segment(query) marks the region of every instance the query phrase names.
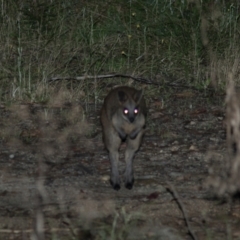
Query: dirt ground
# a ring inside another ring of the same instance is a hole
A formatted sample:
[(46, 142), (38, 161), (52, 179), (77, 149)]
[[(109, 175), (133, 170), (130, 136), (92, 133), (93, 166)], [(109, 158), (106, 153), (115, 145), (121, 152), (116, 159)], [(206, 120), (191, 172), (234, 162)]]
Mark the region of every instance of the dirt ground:
[[(135, 178), (135, 184), (132, 190), (124, 189), (124, 183), (119, 191), (114, 191), (109, 184), (109, 173), (110, 169), (107, 154), (103, 146), (98, 113), (101, 105), (84, 107), (86, 123), (77, 124), (68, 119), (73, 106), (66, 105), (50, 107), (39, 104), (18, 103), (15, 107), (0, 106), (0, 239), (39, 239), (34, 237), (34, 228), (36, 224), (41, 227), (41, 220), (43, 220), (44, 235), (43, 239), (168, 239), (193, 239), (189, 231), (195, 235), (195, 239), (240, 239), (240, 204), (239, 199), (231, 201), (223, 201), (214, 197), (212, 190), (207, 188), (209, 175), (221, 168), (227, 156), (225, 124), (224, 95), (214, 93), (210, 96), (199, 92), (177, 90), (168, 94), (167, 98), (148, 101), (149, 111), (147, 130), (141, 149), (136, 155), (134, 164)], [(120, 170), (122, 174), (125, 166), (123, 159), (124, 143), (121, 148)], [(179, 204), (184, 207), (184, 216)], [(178, 195), (177, 200), (170, 191)], [(88, 134), (83, 133), (86, 127)], [(76, 112), (82, 111), (81, 106)], [(188, 220), (189, 227), (185, 226)]]

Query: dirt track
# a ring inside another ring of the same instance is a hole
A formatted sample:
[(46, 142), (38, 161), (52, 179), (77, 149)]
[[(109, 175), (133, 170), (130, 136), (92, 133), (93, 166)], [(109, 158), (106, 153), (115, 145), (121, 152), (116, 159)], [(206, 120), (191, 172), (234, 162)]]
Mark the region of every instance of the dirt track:
[[(209, 175), (209, 167), (215, 162), (215, 170), (220, 167), (226, 157), (223, 96), (206, 97), (198, 93), (176, 92), (171, 95), (162, 108), (162, 102), (157, 101), (149, 103), (148, 130), (144, 139), (143, 144), (135, 159), (134, 165), (135, 175), (135, 184), (132, 190), (125, 189), (123, 183), (120, 191), (114, 191), (109, 184), (109, 162), (101, 140), (101, 130), (98, 117), (95, 111), (88, 111), (87, 116), (88, 122), (93, 130), (93, 134), (87, 137), (77, 137), (73, 139), (66, 138), (63, 130), (66, 123), (61, 121), (62, 115), (57, 113), (58, 123), (50, 121), (45, 125), (39, 124), (37, 115), (45, 111), (43, 106), (24, 105), (24, 110), (28, 113), (21, 117), (13, 109), (1, 108), (0, 129), (0, 175), (1, 179), (0, 192), (0, 239), (28, 239), (32, 232), (33, 222), (36, 218), (36, 207), (39, 207), (37, 195), (37, 183), (43, 191), (43, 206), (39, 208), (44, 214), (45, 239), (81, 239), (192, 239), (188, 232), (183, 215), (172, 195), (167, 189), (169, 185), (173, 186), (186, 210), (191, 229), (199, 239), (240, 239), (240, 204), (238, 200), (231, 203), (224, 203), (214, 198), (210, 191), (205, 188), (206, 182)], [(124, 172), (123, 151), (126, 146), (122, 145), (121, 150), (120, 172)], [(10, 124), (15, 115), (15, 123)], [(48, 134), (55, 131), (59, 133)]]

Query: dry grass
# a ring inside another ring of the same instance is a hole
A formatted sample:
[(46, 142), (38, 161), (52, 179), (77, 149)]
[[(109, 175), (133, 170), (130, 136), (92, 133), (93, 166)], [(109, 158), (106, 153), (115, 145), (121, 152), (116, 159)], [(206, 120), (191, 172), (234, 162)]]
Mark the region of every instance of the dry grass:
[[(143, 76), (161, 83), (163, 87), (165, 82), (175, 82), (205, 90), (210, 84), (218, 88), (225, 88), (225, 79), (221, 73), (222, 64), (229, 60), (229, 66), (235, 55), (234, 50), (237, 44), (239, 24), (238, 25), (239, 1), (232, 1), (228, 3), (209, 1), (203, 4), (199, 1), (171, 2), (165, 1), (159, 2), (131, 1), (127, 4), (112, 0), (110, 5), (103, 3), (96, 4), (94, 1), (82, 2), (72, 0), (60, 3), (56, 1), (49, 2), (43, 1), (32, 2), (20, 1), (2, 1), (1, 16), (2, 20), (0, 42), (0, 52), (2, 56), (0, 77), (1, 90), (0, 94), (2, 101), (9, 102), (22, 100), (33, 102), (48, 102), (51, 98), (51, 87), (60, 88), (59, 84), (50, 86), (48, 80), (54, 77), (72, 77), (113, 73), (129, 74), (135, 76)], [(128, 84), (125, 79), (112, 79), (108, 80), (100, 80), (67, 81), (65, 87), (71, 91), (72, 100), (91, 101), (99, 103), (104, 93), (104, 87), (110, 83), (119, 84)], [(149, 86), (149, 91), (156, 93), (160, 89)], [(132, 85), (137, 85), (133, 81)]]
[[(89, 107), (93, 105), (97, 110), (101, 103), (108, 87), (119, 84), (131, 85), (142, 88), (141, 84), (129, 79), (119, 78), (101, 80), (96, 79), (76, 81), (76, 77), (88, 75), (95, 76), (100, 74), (117, 73), (154, 79), (160, 86), (144, 86), (147, 99), (159, 98), (167, 83), (175, 83), (205, 91), (211, 86), (218, 90), (227, 89), (226, 100), (227, 122), (227, 140), (230, 152), (234, 143), (240, 149), (240, 104), (234, 86), (239, 84), (239, 52), (237, 47), (239, 38), (239, 19), (240, 4), (238, 0), (226, 1), (136, 1), (123, 2), (115, 1), (108, 2), (84, 1), (44, 1), (2, 0), (0, 14), (1, 19), (0, 50), (1, 59), (0, 88), (0, 106), (6, 114), (10, 114), (9, 122), (1, 122), (0, 137), (1, 142), (11, 148), (34, 150), (38, 156), (40, 172), (36, 182), (38, 188), (33, 239), (43, 239), (44, 219), (42, 206), (45, 198), (41, 178), (44, 174), (43, 158), (50, 162), (54, 160), (56, 152), (63, 157), (67, 155), (70, 145), (77, 144), (95, 131), (88, 122), (85, 115)], [(240, 151), (226, 158), (220, 173), (213, 172), (209, 183), (218, 196), (234, 195), (240, 192)], [(100, 226), (98, 239), (124, 239), (128, 234), (131, 217), (123, 211), (116, 214), (112, 222)], [(81, 223), (103, 213), (99, 208), (113, 212), (113, 203), (85, 201), (79, 205), (77, 211), (83, 218)], [(76, 240), (79, 233), (69, 224), (69, 231)], [(48, 81), (54, 77), (70, 78), (66, 81), (52, 82)], [(116, 230), (116, 224), (120, 217), (122, 228)], [(106, 204), (112, 208), (107, 209)]]

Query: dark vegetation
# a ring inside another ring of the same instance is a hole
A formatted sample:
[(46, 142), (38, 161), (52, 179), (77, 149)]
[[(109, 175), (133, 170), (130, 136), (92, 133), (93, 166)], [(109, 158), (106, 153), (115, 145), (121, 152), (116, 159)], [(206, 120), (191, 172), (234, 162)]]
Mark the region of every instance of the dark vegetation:
[[(47, 102), (51, 95), (51, 91), (55, 90), (55, 86), (49, 86), (48, 80), (54, 77), (73, 77), (88, 75), (96, 76), (101, 74), (114, 73), (128, 74), (153, 79), (162, 84), (157, 90), (148, 85), (147, 95), (164, 87), (166, 82), (173, 82), (190, 86), (194, 86), (199, 89), (205, 89), (211, 84), (219, 88), (225, 88), (227, 73), (231, 68), (238, 55), (239, 23), (239, 1), (233, 1), (171, 1), (106, 1), (102, 2), (90, 1), (71, 1), (2, 1), (1, 14), (1, 76), (1, 97), (3, 101), (24, 100), (34, 102)], [(108, 84), (132, 84), (124, 79), (101, 81), (94, 80), (60, 82), (72, 91), (70, 100), (79, 99), (86, 102), (90, 101), (101, 102), (104, 87)]]

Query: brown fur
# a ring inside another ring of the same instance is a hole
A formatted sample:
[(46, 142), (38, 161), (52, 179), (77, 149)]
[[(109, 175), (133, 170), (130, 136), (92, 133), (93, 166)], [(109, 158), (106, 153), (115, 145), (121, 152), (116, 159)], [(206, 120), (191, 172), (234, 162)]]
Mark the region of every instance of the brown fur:
[[(133, 185), (134, 180), (133, 173), (133, 159), (136, 152), (139, 149), (145, 129), (145, 122), (147, 113), (146, 109), (146, 105), (143, 97), (142, 92), (130, 87), (123, 86), (114, 89), (108, 94), (104, 101), (103, 106), (101, 110), (101, 120), (103, 131), (103, 140), (106, 147), (109, 153), (109, 157), (111, 164), (111, 177), (110, 181), (112, 185), (115, 190), (120, 190), (120, 181), (118, 169), (119, 149), (121, 142), (126, 140), (127, 145), (125, 155), (126, 168), (125, 175), (125, 184), (126, 188), (131, 189)], [(129, 110), (129, 114), (124, 114), (124, 112), (127, 108)], [(139, 113), (133, 113), (137, 109)]]

